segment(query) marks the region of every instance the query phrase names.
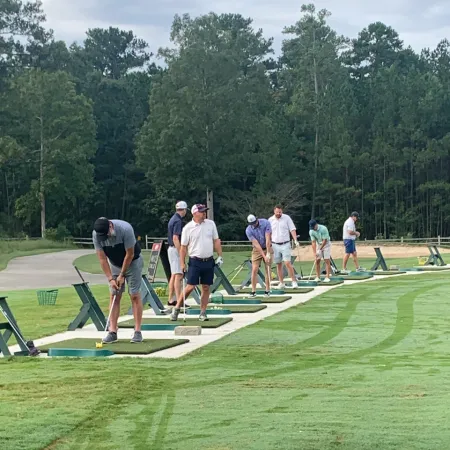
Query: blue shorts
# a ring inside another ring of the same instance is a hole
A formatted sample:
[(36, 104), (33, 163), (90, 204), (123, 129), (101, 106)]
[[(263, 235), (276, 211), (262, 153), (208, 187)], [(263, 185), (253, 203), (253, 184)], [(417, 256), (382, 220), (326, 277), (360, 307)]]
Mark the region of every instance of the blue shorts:
[(355, 240), (350, 239), (346, 239), (345, 241), (344, 239), (345, 253), (348, 254), (352, 254), (356, 252), (356, 245)]
[(189, 266), (187, 274), (187, 284), (195, 286), (200, 285), (212, 285), (214, 280), (214, 271), (215, 263), (214, 258), (210, 258), (212, 259), (207, 261), (202, 261), (189, 258)]

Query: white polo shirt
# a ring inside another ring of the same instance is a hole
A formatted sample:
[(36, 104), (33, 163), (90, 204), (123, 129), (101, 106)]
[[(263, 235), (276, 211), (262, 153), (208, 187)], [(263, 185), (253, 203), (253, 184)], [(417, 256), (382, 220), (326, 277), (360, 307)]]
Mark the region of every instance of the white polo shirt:
[(290, 241), (291, 236), (290, 233), (291, 231), (296, 230), (296, 228), (290, 216), (286, 214), (282, 214), (279, 220), (274, 214), (269, 220), (272, 230), (272, 239), (271, 237), (273, 243), (281, 243)]
[(183, 228), (181, 238), (181, 245), (188, 247), (188, 253), (189, 257), (206, 258), (212, 257), (214, 253), (214, 240), (219, 238), (217, 229), (215, 223), (209, 219), (205, 219), (202, 223), (197, 223), (192, 220)]
[(343, 228), (343, 240), (355, 240), (357, 235), (353, 235), (349, 234), (349, 231), (356, 231), (356, 225), (354, 221), (350, 216), (345, 222)]

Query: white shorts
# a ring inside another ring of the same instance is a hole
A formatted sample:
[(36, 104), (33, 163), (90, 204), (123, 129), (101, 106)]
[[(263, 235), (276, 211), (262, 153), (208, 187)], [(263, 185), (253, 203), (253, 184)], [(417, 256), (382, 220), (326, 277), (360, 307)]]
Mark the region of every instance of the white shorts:
[(290, 242), (281, 245), (273, 243), (272, 242), (272, 246), (274, 254), (274, 263), (278, 264), (282, 262), (290, 262), (291, 260), (292, 252), (290, 244)]
[(182, 274), (182, 272), (179, 253), (176, 247), (169, 247), (168, 250), (168, 256), (171, 272), (172, 275), (177, 274)]
[(327, 247), (326, 245), (322, 251), (323, 257), (324, 260), (330, 259), (331, 255), (331, 245), (327, 245)]

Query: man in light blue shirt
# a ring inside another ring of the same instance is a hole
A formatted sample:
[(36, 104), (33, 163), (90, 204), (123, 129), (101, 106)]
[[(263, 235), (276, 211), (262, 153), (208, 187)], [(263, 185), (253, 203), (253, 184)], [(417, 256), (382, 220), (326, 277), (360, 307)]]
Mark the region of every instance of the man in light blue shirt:
[(309, 234), (311, 239), (313, 252), (314, 253), (315, 261), (316, 277), (315, 281), (320, 281), (320, 266), (322, 258), (325, 260), (326, 266), (326, 276), (323, 281), (326, 283), (330, 282), (331, 264), (330, 265), (331, 249), (331, 241), (327, 227), (318, 223), (315, 219), (309, 221)]
[(252, 255), (251, 259), (252, 263), (252, 272), (251, 277), (252, 291), (249, 297), (256, 297), (256, 285), (257, 275), (261, 262), (264, 261), (265, 265), (265, 282), (266, 286), (265, 295), (266, 297), (270, 296), (270, 272), (271, 255), (272, 251), (271, 246), (271, 226), (269, 221), (263, 218), (257, 219), (254, 215), (250, 214), (247, 219), (248, 225), (246, 229), (246, 235), (253, 245)]

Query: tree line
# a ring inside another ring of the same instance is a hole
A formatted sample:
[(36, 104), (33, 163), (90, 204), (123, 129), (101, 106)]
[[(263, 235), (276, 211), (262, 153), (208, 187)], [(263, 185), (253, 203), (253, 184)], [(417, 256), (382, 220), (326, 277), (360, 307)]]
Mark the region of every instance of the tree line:
[(171, 47), (157, 50), (130, 31), (115, 28), (87, 30), (84, 42), (67, 45), (45, 27), (45, 15), (40, 1), (3, 0), (0, 4), (0, 236), (41, 235), (49, 237), (88, 236), (96, 217), (122, 218), (132, 223), (139, 234), (164, 235), (176, 201), (182, 199), (190, 204), (206, 201), (206, 190), (214, 192), (215, 219), (223, 239), (244, 239), (245, 219), (249, 213), (268, 218), (275, 204), (281, 203), (297, 224), (301, 240), (307, 238), (307, 221), (312, 217), (327, 225), (334, 240), (341, 237), (342, 224), (353, 209), (361, 213), (362, 238), (449, 235), (450, 204), (446, 202), (450, 187), (450, 43), (444, 38), (435, 49), (423, 49), (420, 54), (405, 46), (394, 28), (379, 22), (370, 24), (353, 39), (341, 36), (327, 24), (331, 12), (303, 4), (297, 20), (283, 29), (284, 38), (280, 55), (274, 53), (273, 40), (252, 26), (252, 20), (237, 14), (175, 15), (170, 33)]

